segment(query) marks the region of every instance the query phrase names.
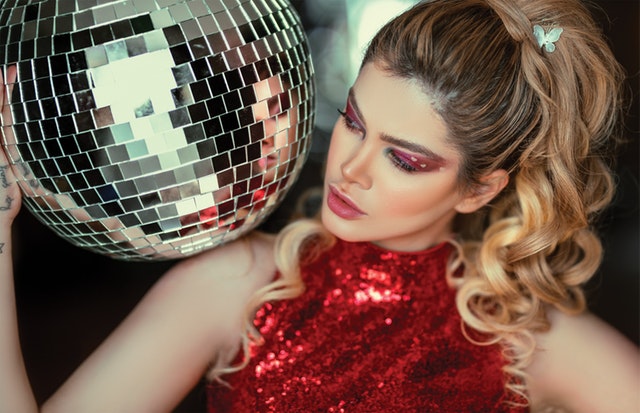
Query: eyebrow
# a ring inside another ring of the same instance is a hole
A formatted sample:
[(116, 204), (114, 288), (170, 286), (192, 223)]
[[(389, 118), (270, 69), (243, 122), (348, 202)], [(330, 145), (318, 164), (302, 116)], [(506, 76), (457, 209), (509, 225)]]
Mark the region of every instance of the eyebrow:
[[(445, 162), (445, 158), (439, 155), (422, 145), (384, 133), (380, 137), (381, 140), (388, 143), (405, 149), (414, 152), (419, 153), (433, 160)], [(353, 88), (349, 88), (348, 99), (351, 105), (354, 109), (359, 119), (366, 127), (366, 123), (357, 102)]]

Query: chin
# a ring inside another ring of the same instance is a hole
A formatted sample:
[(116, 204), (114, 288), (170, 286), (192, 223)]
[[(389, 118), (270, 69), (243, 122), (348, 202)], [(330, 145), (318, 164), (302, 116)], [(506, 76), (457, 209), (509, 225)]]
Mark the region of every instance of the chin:
[(344, 241), (351, 242), (355, 242), (368, 241), (368, 239), (363, 239), (361, 232), (354, 228), (350, 224), (351, 221), (344, 220), (336, 216), (324, 205), (321, 212), (321, 221), (326, 230), (334, 236)]

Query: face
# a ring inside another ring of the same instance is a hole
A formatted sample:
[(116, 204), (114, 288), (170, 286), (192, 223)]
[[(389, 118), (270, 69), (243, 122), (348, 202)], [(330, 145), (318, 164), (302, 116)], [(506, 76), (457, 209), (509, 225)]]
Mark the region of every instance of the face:
[[(250, 212), (276, 201), (275, 193), (277, 186), (267, 186), (278, 179), (282, 179), (286, 174), (292, 148), (296, 141), (296, 124), (298, 120), (296, 104), (300, 101), (297, 97), (297, 90), (287, 90), (278, 76), (274, 76), (253, 84), (254, 91), (258, 101), (250, 106), (256, 122), (260, 122), (264, 136), (260, 135), (261, 157), (253, 163), (253, 173), (262, 175), (262, 184), (267, 190), (262, 189), (254, 192), (251, 199), (245, 201), (246, 205), (233, 201), (233, 194), (230, 186), (225, 186), (216, 190), (213, 194), (216, 205), (197, 212), (180, 217), (180, 224), (185, 227), (179, 232), (183, 236), (196, 233), (203, 228), (210, 231), (213, 225), (219, 225), (219, 232), (225, 232), (243, 225), (245, 218), (250, 219)], [(198, 191), (201, 186), (196, 181), (193, 185), (194, 191)]]
[(447, 144), (447, 129), (432, 107), (431, 101), (416, 82), (393, 77), (371, 64), (366, 64), (349, 93), (348, 101), (333, 131), (327, 162), (322, 210), (322, 220), (327, 229), (338, 237), (348, 241), (370, 241), (385, 248), (401, 251), (412, 251), (424, 249), (448, 238), (451, 232), (452, 221), (466, 198), (458, 189), (456, 180), (461, 156)]
[(279, 77), (272, 77), (256, 84), (254, 88), (260, 101), (252, 106), (253, 113), (257, 121), (263, 121), (265, 137), (261, 139), (261, 152), (263, 156), (257, 161), (259, 170), (264, 172), (264, 179), (265, 183), (271, 182), (284, 174), (287, 166), (286, 162), (290, 156), (291, 146), (296, 139), (297, 110), (293, 106), (297, 104), (296, 91), (285, 90)]

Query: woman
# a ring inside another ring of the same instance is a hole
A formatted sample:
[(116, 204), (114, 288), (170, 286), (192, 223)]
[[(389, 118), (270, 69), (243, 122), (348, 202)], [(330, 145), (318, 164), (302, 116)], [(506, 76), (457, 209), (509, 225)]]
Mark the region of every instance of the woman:
[[(46, 411), (169, 412), (205, 373), (212, 379), (208, 389), (209, 411), (364, 412), (415, 411), (536, 411), (557, 406), (573, 412), (637, 411), (638, 348), (586, 311), (583, 286), (600, 264), (601, 247), (591, 225), (612, 198), (612, 175), (605, 162), (619, 124), (621, 70), (585, 9), (577, 0), (436, 0), (416, 5), (381, 29), (372, 41), (334, 131), (328, 155), (320, 219), (293, 222), (275, 237), (257, 233), (178, 263), (156, 284), (128, 318), (41, 408)], [(0, 213), (2, 281), (0, 411), (38, 411), (30, 391), (17, 340), (10, 254), (11, 224), (19, 208), (20, 192), (5, 166), (2, 199), (8, 200)]]

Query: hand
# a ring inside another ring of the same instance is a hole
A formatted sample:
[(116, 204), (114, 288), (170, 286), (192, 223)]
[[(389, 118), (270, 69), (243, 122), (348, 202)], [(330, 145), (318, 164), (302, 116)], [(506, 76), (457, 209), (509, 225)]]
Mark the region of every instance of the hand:
[[(11, 150), (1, 146), (0, 151), (0, 222), (11, 224), (17, 215), (20, 209), (22, 197), (21, 190), (17, 183), (6, 151)], [(12, 129), (11, 130), (12, 120), (11, 110), (8, 103), (17, 75), (17, 70), (15, 66), (11, 66), (7, 68), (5, 83), (4, 73), (0, 72), (0, 79), (1, 83), (0, 92), (0, 112), (2, 119), (2, 143), (7, 143), (11, 144), (15, 142)]]

